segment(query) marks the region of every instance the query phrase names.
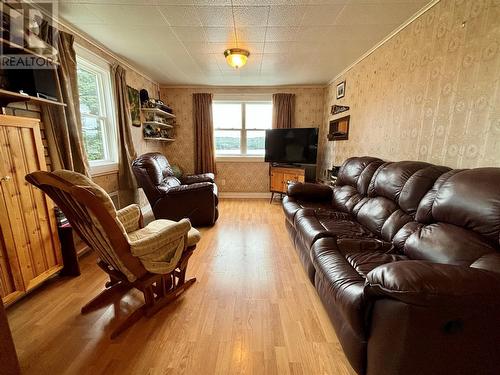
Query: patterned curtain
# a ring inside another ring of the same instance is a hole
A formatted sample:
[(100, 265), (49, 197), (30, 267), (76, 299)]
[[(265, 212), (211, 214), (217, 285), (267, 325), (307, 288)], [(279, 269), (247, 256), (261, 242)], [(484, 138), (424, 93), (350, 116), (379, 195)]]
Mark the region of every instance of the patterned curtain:
[(116, 104), (116, 111), (118, 122), (117, 126), (118, 130), (118, 145), (119, 169), (118, 173), (119, 195), (120, 205), (123, 207), (133, 203), (138, 203), (138, 189), (136, 180), (131, 167), (132, 162), (137, 156), (133, 143), (131, 130), (132, 124), (131, 114), (129, 106), (128, 95), (126, 81), (126, 72), (124, 68), (117, 64), (112, 65), (112, 75), (114, 87), (114, 93)]
[(77, 79), (77, 75), (76, 56), (74, 48), (74, 39), (73, 35), (63, 32), (59, 32), (58, 37), (58, 56), (60, 64), (57, 69), (57, 76), (60, 83), (61, 95), (61, 99), (68, 106), (64, 107), (53, 105), (42, 105), (42, 121), (45, 126), (49, 153), (51, 160), (53, 170), (60, 169), (65, 169), (75, 171), (90, 176), (87, 156), (82, 141), (83, 139)]
[(275, 129), (287, 128), (291, 128), (294, 126), (295, 104), (295, 95), (287, 93), (279, 93), (277, 94), (273, 94), (273, 106), (272, 127)]
[(195, 149), (196, 153), (195, 166), (195, 173), (216, 173), (215, 152), (213, 129), (212, 104), (212, 94), (208, 93), (197, 93), (193, 95), (193, 111), (195, 131)]

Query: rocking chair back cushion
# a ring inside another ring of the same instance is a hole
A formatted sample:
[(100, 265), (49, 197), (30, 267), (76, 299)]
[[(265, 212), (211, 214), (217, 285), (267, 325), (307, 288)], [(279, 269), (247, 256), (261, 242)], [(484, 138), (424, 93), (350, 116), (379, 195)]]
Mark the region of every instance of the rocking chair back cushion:
[(101, 259), (116, 270), (122, 273), (131, 283), (146, 274), (146, 270), (139, 260), (131, 254), (125, 229), (116, 216), (116, 210), (110, 198), (104, 190), (85, 176), (71, 171), (61, 170), (52, 173), (39, 171), (26, 175), (26, 180), (44, 191), (62, 210), (74, 229), (79, 235), (92, 249), (96, 251)]

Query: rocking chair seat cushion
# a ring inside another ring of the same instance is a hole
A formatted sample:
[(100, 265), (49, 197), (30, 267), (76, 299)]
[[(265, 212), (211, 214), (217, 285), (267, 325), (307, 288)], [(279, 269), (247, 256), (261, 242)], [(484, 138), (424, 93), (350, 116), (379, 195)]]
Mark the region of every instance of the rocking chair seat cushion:
[(187, 247), (196, 245), (200, 238), (200, 234), (196, 229), (192, 228), (189, 220), (183, 219), (178, 222), (160, 219), (150, 223), (144, 228), (128, 233), (128, 236), (132, 254), (137, 256), (146, 269), (151, 273), (164, 274), (171, 272), (175, 269), (184, 250), (184, 241), (187, 236)]
[[(129, 239), (131, 242), (136, 241), (142, 238), (150, 237), (165, 228), (170, 227), (178, 223), (179, 222), (163, 219), (159, 219), (151, 222), (145, 227), (135, 231), (128, 233)], [(191, 227), (188, 232), (187, 247), (193, 246), (197, 244), (201, 238), (200, 232), (196, 228)], [(183, 221), (188, 221), (184, 219)]]

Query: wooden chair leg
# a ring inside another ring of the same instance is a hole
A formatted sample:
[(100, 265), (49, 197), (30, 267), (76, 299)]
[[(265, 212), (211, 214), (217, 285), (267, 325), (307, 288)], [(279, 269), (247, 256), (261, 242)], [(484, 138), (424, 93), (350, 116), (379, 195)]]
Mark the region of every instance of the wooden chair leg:
[(191, 278), (182, 284), (181, 286), (177, 287), (172, 291), (157, 301), (150, 307), (146, 307), (145, 315), (148, 317), (152, 316), (161, 309), (179, 297), (190, 287), (196, 282), (196, 278)]
[(125, 294), (128, 290), (132, 289), (132, 285), (128, 283), (121, 282), (112, 285), (112, 286), (104, 290), (81, 308), (81, 313), (85, 314), (89, 312), (105, 306), (109, 304), (111, 297)]

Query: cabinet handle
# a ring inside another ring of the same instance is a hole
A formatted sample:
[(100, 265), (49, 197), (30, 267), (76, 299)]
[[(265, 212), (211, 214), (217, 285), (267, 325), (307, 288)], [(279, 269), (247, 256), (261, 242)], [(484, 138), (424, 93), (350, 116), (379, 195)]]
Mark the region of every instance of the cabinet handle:
[(4, 176), (0, 178), (0, 182), (9, 182), (7, 181), (11, 180), (12, 177), (10, 176)]

